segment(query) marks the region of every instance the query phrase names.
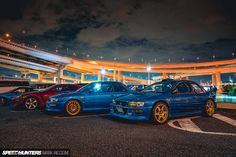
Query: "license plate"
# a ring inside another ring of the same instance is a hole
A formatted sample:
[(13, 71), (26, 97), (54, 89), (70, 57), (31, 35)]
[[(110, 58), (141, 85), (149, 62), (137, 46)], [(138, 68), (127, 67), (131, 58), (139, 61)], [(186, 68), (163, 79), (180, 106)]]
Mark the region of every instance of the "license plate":
[(123, 113), (124, 111), (122, 110), (124, 109), (120, 107), (116, 107), (117, 111)]

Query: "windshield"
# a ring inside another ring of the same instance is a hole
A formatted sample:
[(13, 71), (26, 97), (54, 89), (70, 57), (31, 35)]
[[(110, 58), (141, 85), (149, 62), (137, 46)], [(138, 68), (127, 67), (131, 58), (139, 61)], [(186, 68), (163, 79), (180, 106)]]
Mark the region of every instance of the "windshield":
[(58, 85), (53, 85), (51, 86), (50, 86), (46, 88), (41, 90), (42, 91), (48, 91), (55, 87), (56, 86)]
[(169, 91), (172, 87), (173, 85), (172, 84), (168, 82), (169, 83), (165, 82), (158, 82), (160, 83), (151, 84), (153, 85), (146, 86), (142, 92), (152, 92), (163, 93)]
[(89, 91), (93, 89), (94, 83), (90, 83), (90, 84), (84, 86), (78, 90), (76, 91), (79, 92), (85, 92)]

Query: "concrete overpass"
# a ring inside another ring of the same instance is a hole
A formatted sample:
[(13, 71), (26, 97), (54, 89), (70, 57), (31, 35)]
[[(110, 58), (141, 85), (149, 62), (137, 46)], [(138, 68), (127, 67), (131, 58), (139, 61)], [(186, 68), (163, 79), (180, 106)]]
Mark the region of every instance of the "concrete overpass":
[[(151, 66), (151, 73), (162, 73), (161, 79), (169, 77), (177, 79), (188, 79), (189, 76), (212, 75), (212, 84), (218, 87), (221, 85), (221, 73), (236, 73), (236, 59), (232, 59), (219, 61), (215, 61), (194, 63), (186, 63), (164, 64), (153, 64), (149, 65), (145, 64), (125, 63), (119, 62), (97, 61), (93, 60), (82, 60), (73, 58), (65, 57), (55, 54), (32, 48), (19, 44), (0, 39), (0, 66), (11, 68), (22, 71), (22, 73), (33, 72), (39, 74), (39, 82), (42, 81), (44, 77), (48, 76), (55, 77), (59, 78), (57, 83), (60, 83), (62, 79), (67, 79), (76, 80), (80, 82), (87, 82), (84, 78), (84, 74), (96, 75), (99, 82), (101, 79), (101, 69), (108, 69), (112, 71), (105, 74), (108, 78), (113, 80), (122, 81), (120, 80), (134, 82), (147, 83), (147, 80), (121, 75), (121, 72), (143, 72), (147, 73), (147, 66)], [(73, 78), (63, 75), (63, 70), (81, 73), (81, 78)]]

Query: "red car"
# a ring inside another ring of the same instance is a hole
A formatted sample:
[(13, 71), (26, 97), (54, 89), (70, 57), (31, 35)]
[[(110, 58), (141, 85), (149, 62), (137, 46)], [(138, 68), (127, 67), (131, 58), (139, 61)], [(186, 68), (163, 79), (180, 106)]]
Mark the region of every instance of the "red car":
[(44, 109), (44, 108), (49, 97), (54, 95), (63, 93), (68, 92), (73, 92), (81, 88), (84, 84), (57, 84), (59, 85), (54, 85), (49, 87), (46, 89), (39, 91), (37, 91), (26, 93), (20, 96), (18, 102), (14, 104), (15, 107), (19, 107), (23, 105), (26, 109), (33, 110), (37, 108)]

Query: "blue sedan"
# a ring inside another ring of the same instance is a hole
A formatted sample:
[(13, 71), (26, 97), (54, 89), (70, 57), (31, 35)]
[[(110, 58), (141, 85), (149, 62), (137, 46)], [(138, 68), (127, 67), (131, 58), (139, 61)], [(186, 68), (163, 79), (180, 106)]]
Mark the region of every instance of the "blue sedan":
[(95, 82), (87, 85), (83, 87), (79, 90), (73, 93), (66, 93), (57, 95), (50, 97), (48, 102), (47, 102), (45, 110), (49, 112), (54, 111), (59, 112), (66, 111), (67, 115), (73, 116), (78, 115), (81, 111), (100, 110), (108, 110), (110, 109), (110, 105), (113, 99), (117, 98), (117, 97), (125, 95), (129, 93), (129, 91), (126, 87), (126, 86), (121, 83), (117, 82)]
[(210, 92), (205, 91), (203, 88), (196, 83), (192, 81), (182, 80), (178, 80), (167, 79), (157, 83), (153, 84), (147, 87), (141, 92), (134, 93), (124, 96), (115, 99), (111, 105), (111, 114), (114, 116), (131, 120), (147, 120), (151, 119), (153, 121), (157, 124), (161, 124), (167, 122), (170, 117), (184, 116), (188, 115), (203, 114), (207, 116), (211, 116), (214, 114), (216, 103), (215, 98), (215, 94)]
[(19, 96), (25, 93), (29, 92), (34, 91), (34, 89), (30, 87), (17, 87), (13, 89), (4, 93), (1, 93), (0, 96), (0, 105), (12, 105), (13, 102), (18, 100)]

